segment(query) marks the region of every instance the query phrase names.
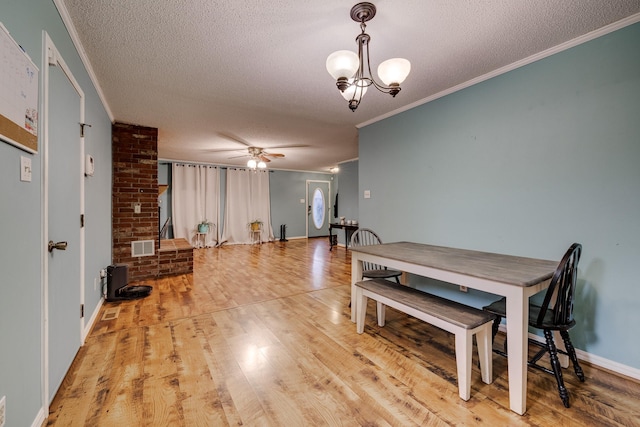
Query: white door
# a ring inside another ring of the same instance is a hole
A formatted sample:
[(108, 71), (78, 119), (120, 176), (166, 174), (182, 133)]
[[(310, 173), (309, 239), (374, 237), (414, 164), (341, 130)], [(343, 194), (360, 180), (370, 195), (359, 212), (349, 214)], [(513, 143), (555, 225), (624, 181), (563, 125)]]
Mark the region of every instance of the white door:
[(330, 197), (330, 181), (315, 181), (309, 180), (307, 183), (307, 237), (317, 237), (329, 235), (328, 225), (330, 220)]
[(81, 287), (84, 261), (81, 234), (81, 226), (83, 179), (82, 163), (83, 151), (79, 125), (83, 119), (83, 95), (59, 55), (53, 54), (54, 65), (48, 65), (45, 88), (46, 116), (45, 123), (47, 135), (46, 140), (45, 192), (46, 206), (46, 238), (56, 246), (47, 250), (47, 279), (45, 283), (46, 306), (45, 371), (47, 381), (48, 405), (54, 397), (81, 344), (83, 321), (81, 317), (82, 291)]

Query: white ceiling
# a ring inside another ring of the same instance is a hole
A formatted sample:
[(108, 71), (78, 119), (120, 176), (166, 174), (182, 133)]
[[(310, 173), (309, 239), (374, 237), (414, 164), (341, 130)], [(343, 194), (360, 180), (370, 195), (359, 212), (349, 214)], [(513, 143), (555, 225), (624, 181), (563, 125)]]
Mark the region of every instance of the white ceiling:
[(355, 38), (360, 32), (358, 24), (350, 19), (350, 9), (357, 1), (331, 0), (177, 0), (59, 0), (63, 17), (71, 19), (76, 34), (113, 120), (159, 128), (159, 158), (229, 165), (245, 165), (246, 158), (232, 158), (245, 153), (248, 144), (286, 155), (268, 164), (273, 169), (324, 171), (340, 162), (358, 157), (356, 126), (438, 94), (640, 12), (640, 0), (377, 0), (377, 15), (368, 23), (372, 68), (391, 56), (409, 58), (413, 67), (397, 98), (370, 89), (356, 112), (351, 112), (325, 68), (326, 56), (338, 49), (356, 50)]

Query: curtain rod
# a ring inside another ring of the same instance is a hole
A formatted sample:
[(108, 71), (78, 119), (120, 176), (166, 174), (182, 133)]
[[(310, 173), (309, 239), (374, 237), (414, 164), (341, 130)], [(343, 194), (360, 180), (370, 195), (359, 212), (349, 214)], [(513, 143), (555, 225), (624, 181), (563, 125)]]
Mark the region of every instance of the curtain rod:
[(245, 170), (257, 172), (268, 172), (272, 173), (275, 170), (264, 169), (266, 170), (254, 170), (250, 168), (243, 167), (227, 166), (222, 166), (212, 165), (201, 163), (195, 163), (175, 162), (166, 162), (168, 163), (190, 167), (201, 166), (212, 168), (226, 169), (239, 170)]

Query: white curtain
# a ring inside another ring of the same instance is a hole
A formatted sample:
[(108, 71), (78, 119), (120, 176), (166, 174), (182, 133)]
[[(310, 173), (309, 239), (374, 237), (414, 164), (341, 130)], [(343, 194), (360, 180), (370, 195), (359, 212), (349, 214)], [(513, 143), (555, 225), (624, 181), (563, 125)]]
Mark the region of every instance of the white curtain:
[(184, 238), (195, 246), (197, 227), (202, 221), (207, 221), (213, 224), (205, 238), (204, 245), (209, 246), (215, 246), (219, 241), (219, 219), (220, 211), (219, 207), (220, 193), (219, 189), (220, 175), (218, 167), (203, 165), (181, 164), (173, 163), (172, 168), (172, 200), (173, 230), (175, 238)]
[(256, 219), (263, 222), (261, 237), (261, 241), (272, 241), (274, 237), (271, 225), (270, 210), (269, 171), (240, 170), (228, 168), (227, 172), (226, 199), (223, 233), (221, 242), (229, 244), (245, 244), (253, 242), (248, 224)]

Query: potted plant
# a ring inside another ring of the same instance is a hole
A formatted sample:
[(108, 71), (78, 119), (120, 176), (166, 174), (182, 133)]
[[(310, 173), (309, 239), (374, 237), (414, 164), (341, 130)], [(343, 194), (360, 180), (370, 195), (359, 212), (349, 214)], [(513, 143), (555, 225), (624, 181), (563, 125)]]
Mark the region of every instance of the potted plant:
[(251, 231), (260, 231), (261, 228), (263, 223), (261, 220), (257, 219), (252, 221), (251, 222), (247, 224)]
[(205, 219), (199, 223), (197, 227), (199, 233), (208, 233), (209, 229), (213, 224), (206, 219)]

